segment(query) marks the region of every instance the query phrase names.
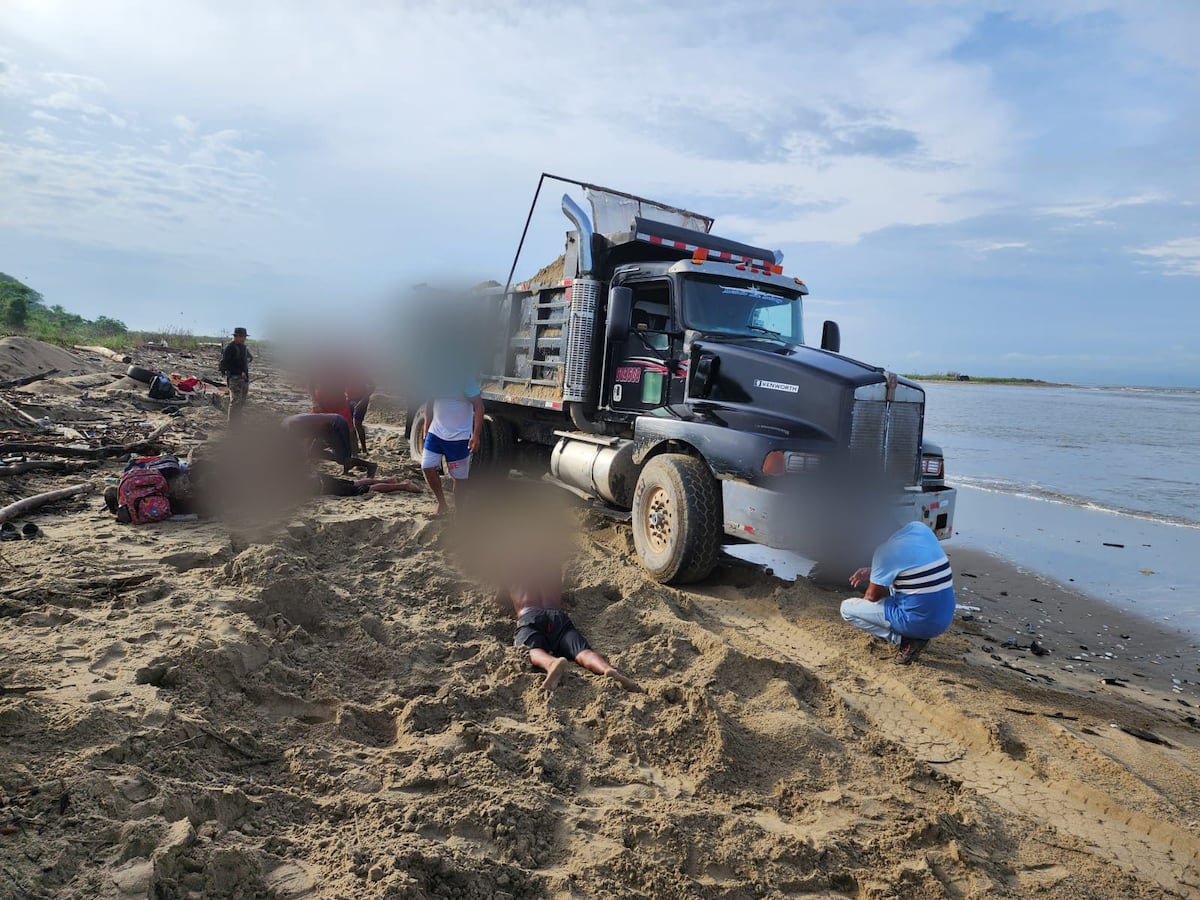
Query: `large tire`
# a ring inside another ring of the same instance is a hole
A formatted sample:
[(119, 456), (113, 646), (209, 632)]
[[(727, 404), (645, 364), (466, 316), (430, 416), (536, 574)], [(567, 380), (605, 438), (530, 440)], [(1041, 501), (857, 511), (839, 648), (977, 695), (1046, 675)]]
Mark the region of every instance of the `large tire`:
[(719, 486), (703, 460), (680, 454), (664, 454), (651, 459), (644, 468), (635, 487), (632, 515), (635, 546), (642, 564), (656, 581), (667, 584), (680, 584), (698, 581), (708, 576), (717, 563), (723, 531), (723, 518)]
[(409, 431), (410, 458), (419, 465), (422, 459), (427, 425), (425, 421), (425, 407), (422, 405), (415, 410)]
[(150, 384), (159, 373), (153, 370), (136, 365), (130, 365), (127, 370), (127, 377), (145, 384)]
[(489, 466), (506, 475), (513, 461), (516, 440), (514, 431), (510, 423), (505, 419), (488, 414), (485, 418), (485, 426), (484, 430), (490, 440), (491, 447), (490, 451)]
[(515, 436), (509, 423), (503, 419), (490, 415), (486, 415), (480, 437), (479, 449), (474, 455), (472, 461), (472, 474), (502, 478), (507, 477), (512, 461), (515, 442)]

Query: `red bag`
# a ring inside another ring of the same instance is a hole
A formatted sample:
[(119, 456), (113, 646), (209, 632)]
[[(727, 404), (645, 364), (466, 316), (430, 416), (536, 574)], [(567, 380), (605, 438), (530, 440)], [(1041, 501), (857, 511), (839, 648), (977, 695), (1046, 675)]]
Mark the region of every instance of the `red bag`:
[(129, 515), (130, 523), (136, 525), (162, 521), (172, 516), (166, 479), (160, 472), (141, 469), (133, 469), (122, 476), (118, 486), (118, 508), (125, 507)]

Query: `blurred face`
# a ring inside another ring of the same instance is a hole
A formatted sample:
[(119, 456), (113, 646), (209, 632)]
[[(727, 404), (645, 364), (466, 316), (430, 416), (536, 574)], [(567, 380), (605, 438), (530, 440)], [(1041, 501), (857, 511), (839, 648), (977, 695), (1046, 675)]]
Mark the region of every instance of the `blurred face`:
[(246, 341), (246, 335), (235, 335), (233, 338), (234, 342), (240, 344), (244, 344)]

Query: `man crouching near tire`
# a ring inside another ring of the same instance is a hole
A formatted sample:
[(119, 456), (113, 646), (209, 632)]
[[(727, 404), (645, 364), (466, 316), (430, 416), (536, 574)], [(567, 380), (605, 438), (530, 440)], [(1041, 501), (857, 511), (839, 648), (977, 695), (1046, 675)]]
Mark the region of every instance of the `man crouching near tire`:
[(951, 566), (932, 530), (921, 521), (910, 521), (892, 533), (874, 552), (871, 566), (858, 569), (849, 579), (853, 588), (866, 587), (864, 597), (844, 600), (840, 609), (843, 619), (856, 627), (898, 646), (898, 664), (908, 665), (916, 661), (930, 640), (944, 633), (952, 622), (956, 605)]

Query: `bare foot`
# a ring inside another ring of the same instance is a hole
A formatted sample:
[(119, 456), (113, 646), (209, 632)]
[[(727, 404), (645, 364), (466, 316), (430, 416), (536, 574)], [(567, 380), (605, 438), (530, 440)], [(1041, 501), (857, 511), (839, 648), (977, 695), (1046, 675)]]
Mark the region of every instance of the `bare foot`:
[(616, 668), (611, 668), (605, 674), (606, 677), (616, 680), (624, 690), (632, 692), (642, 692), (643, 690), (639, 685), (629, 678), (621, 673)]
[(557, 658), (550, 666), (548, 670), (542, 686), (546, 691), (553, 691), (559, 684), (564, 673), (564, 668), (568, 661), (564, 658)]
[(433, 514), (431, 518), (438, 519), (445, 517), (449, 514), (449, 507), (445, 504), (439, 504)]

